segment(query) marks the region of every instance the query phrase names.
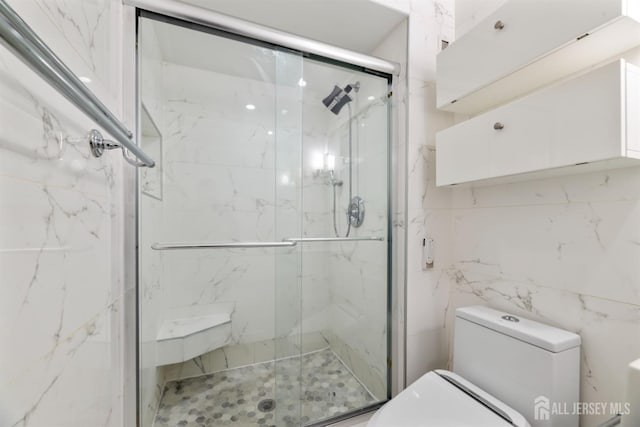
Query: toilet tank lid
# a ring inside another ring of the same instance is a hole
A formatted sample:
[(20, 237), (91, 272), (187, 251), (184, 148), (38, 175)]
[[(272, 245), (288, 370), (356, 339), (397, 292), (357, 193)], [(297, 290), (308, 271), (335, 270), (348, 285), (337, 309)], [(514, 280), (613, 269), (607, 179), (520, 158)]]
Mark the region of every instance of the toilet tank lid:
[(581, 342), (580, 336), (574, 333), (550, 326), (518, 316), (496, 310), (483, 306), (460, 307), (456, 311), (456, 317), (472, 322), (549, 351), (556, 353), (580, 346)]

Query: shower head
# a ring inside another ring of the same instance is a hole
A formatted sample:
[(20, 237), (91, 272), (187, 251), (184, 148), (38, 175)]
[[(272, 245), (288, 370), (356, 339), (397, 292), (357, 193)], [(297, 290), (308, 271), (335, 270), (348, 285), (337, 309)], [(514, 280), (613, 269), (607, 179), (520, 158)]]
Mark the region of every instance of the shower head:
[(352, 84), (347, 84), (343, 89), (337, 86), (334, 86), (333, 90), (327, 97), (322, 100), (323, 104), (332, 112), (337, 115), (338, 115), (341, 109), (348, 103), (352, 101), (352, 98), (348, 95), (352, 90), (359, 91), (360, 86), (360, 82), (356, 82)]

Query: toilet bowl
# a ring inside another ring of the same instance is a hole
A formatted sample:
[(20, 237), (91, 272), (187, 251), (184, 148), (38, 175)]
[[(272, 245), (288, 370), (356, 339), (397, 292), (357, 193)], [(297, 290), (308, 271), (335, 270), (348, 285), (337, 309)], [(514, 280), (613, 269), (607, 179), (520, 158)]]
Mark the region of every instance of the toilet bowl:
[(456, 312), (453, 356), (453, 371), (437, 370), (425, 374), (377, 411), (368, 423), (368, 427), (578, 427), (578, 414), (554, 413), (550, 409), (551, 402), (570, 407), (579, 400), (580, 337), (573, 333), (482, 306), (460, 308)]

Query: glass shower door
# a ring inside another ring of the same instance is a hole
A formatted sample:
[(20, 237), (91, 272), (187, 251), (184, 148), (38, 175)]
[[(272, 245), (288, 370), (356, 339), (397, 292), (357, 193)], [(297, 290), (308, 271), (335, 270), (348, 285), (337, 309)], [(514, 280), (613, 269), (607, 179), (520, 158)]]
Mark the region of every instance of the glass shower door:
[(324, 422), (384, 402), (388, 396), (388, 267), (389, 193), (388, 82), (386, 78), (347, 68), (316, 59), (304, 58), (302, 75), (299, 81), (303, 95), (301, 102), (302, 118), (301, 222), (302, 234), (298, 244), (301, 251), (300, 310), (299, 322), (301, 357), (301, 416), (303, 421), (313, 423)]
[[(299, 83), (303, 73), (303, 56), (276, 50), (275, 55), (275, 139), (275, 228), (277, 238), (286, 240), (297, 239), (302, 235), (302, 209), (303, 198), (301, 168), (303, 134), (302, 129), (303, 118), (302, 113), (303, 91)], [(274, 396), (276, 403), (275, 412), (275, 425), (284, 427), (304, 425), (306, 420), (302, 420), (301, 380), (302, 363), (301, 354), (301, 312), (302, 250), (296, 241), (296, 246), (286, 251), (279, 251), (275, 257), (275, 300), (274, 311), (275, 327)]]
[[(144, 115), (143, 137), (158, 150), (161, 161), (155, 174), (139, 176), (139, 378), (141, 426), (145, 427), (174, 425), (301, 426), (322, 422), (387, 399), (387, 224), (387, 79), (307, 58), (302, 54), (231, 38), (204, 28), (142, 13), (138, 27), (140, 114)], [(322, 101), (337, 87), (353, 91), (340, 108)], [(347, 224), (348, 205), (357, 196), (363, 201), (359, 225)], [(200, 46), (200, 49), (184, 49), (180, 46)]]

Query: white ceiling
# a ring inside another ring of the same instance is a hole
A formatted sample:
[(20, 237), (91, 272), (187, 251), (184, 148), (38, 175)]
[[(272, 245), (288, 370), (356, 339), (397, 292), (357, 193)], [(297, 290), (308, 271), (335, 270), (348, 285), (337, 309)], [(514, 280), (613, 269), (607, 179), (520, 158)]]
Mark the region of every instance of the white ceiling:
[(266, 26), (362, 53), (369, 54), (375, 49), (390, 31), (407, 17), (401, 12), (385, 7), (370, 0), (182, 0), (185, 2)]

